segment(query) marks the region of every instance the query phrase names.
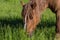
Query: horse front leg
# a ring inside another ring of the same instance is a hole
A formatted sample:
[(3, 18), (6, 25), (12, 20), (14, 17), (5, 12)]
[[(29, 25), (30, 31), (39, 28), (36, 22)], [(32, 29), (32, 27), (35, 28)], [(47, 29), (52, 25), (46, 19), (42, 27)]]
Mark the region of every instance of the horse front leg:
[(56, 40), (60, 40), (60, 10), (58, 10), (56, 14)]
[(60, 34), (60, 10), (58, 10), (56, 16), (56, 32)]

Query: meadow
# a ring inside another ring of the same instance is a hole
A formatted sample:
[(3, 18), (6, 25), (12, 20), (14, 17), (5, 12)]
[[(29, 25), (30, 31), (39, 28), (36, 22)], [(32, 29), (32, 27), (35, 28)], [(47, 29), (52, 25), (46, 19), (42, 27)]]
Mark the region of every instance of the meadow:
[[(33, 36), (31, 38), (27, 37), (27, 35), (25, 31), (23, 26), (23, 22), (21, 14), (22, 9), (22, 5), (20, 4), (20, 0), (0, 0), (0, 40), (56, 40), (55, 36), (55, 32), (56, 18), (55, 13), (53, 13), (48, 7), (42, 14), (41, 23), (38, 24), (36, 30), (34, 32)], [(26, 3), (29, 1), (27, 0), (22, 0)]]

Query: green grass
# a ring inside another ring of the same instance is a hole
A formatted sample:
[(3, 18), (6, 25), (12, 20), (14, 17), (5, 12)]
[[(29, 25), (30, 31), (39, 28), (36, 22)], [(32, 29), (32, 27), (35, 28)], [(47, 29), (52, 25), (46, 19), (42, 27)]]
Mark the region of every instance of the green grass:
[[(33, 36), (31, 38), (27, 37), (27, 35), (23, 28), (23, 23), (21, 13), (22, 9), (22, 5), (20, 4), (20, 0), (0, 0), (0, 40), (51, 40), (55, 39), (55, 28), (56, 18), (54, 13), (52, 12), (51, 11), (51, 10), (47, 8), (43, 13), (42, 16), (41, 23), (38, 24), (36, 30), (34, 32)], [(29, 2), (27, 1), (29, 0), (24, 0), (25, 3)]]

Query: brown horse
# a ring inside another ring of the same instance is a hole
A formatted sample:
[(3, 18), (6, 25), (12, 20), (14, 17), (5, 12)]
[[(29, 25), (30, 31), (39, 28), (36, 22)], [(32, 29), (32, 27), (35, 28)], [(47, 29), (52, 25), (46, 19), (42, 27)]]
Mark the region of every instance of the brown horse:
[(56, 14), (56, 33), (60, 33), (60, 0), (30, 0), (27, 4), (23, 4), (22, 0), (21, 3), (23, 6), (22, 14), (23, 18), (25, 24), (24, 27), (26, 30), (29, 36), (30, 35), (32, 34), (32, 33), (35, 29), (37, 24), (40, 22), (42, 13), (46, 8), (50, 8), (52, 11), (53, 12)]

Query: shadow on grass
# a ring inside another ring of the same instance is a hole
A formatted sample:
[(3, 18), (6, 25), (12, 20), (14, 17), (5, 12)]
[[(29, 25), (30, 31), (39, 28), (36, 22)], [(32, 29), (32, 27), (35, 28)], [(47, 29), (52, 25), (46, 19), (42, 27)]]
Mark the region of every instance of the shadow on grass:
[(45, 21), (47, 22), (42, 22), (37, 25), (37, 26), (41, 28), (42, 26), (44, 29), (45, 26), (49, 28), (49, 27), (56, 26), (56, 22), (50, 21), (52, 22), (49, 22)]
[[(0, 18), (0, 25), (4, 26), (5, 25), (16, 26), (16, 25), (20, 26), (18, 25), (23, 26), (24, 22), (23, 24), (23, 19), (15, 19), (11, 20), (13, 19), (8, 20), (4, 19), (2, 21)], [(46, 22), (48, 21), (44, 22), (43, 21), (36, 26), (41, 28), (42, 26), (44, 29), (45, 25), (47, 27), (51, 27), (56, 25), (56, 23), (52, 21), (50, 22)]]
[(5, 20), (0, 20), (0, 26), (1, 24), (4, 28), (5, 25), (14, 26), (16, 27), (17, 25), (19, 28), (19, 24), (21, 26), (23, 26), (23, 19), (19, 19), (9, 20), (3, 19)]

